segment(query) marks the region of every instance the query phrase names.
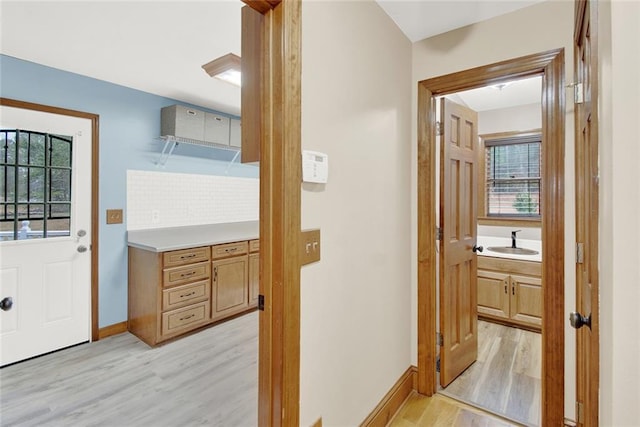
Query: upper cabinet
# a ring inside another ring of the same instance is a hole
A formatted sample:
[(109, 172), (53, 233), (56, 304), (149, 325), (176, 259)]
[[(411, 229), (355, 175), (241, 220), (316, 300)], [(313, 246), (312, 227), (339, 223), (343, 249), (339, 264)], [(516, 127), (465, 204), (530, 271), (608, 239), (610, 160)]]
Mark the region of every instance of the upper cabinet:
[(194, 144), (211, 146), (228, 147), (240, 149), (241, 145), (240, 140), (240, 120), (233, 119), (217, 114), (203, 111), (181, 105), (173, 105), (161, 108), (161, 136), (165, 137), (169, 136), (188, 141), (183, 141)]

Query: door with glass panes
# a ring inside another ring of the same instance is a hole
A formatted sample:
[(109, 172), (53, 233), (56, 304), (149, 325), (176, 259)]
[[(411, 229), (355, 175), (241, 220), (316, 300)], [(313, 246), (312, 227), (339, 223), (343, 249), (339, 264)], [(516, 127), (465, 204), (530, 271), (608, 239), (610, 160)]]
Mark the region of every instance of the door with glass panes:
[(89, 340), (90, 336), (91, 265), (91, 172), (92, 122), (87, 119), (2, 105), (0, 109), (0, 281), (0, 367), (8, 364)]

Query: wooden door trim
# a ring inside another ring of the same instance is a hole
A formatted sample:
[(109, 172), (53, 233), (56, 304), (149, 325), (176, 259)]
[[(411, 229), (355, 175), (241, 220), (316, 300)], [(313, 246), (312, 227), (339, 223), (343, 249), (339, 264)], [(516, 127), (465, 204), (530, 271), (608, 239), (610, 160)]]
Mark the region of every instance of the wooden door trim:
[[(598, 6), (592, 0), (575, 0), (574, 42), (574, 83), (582, 83), (586, 102), (575, 105), (574, 120), (575, 139), (576, 221), (576, 241), (585, 245), (584, 264), (576, 264), (576, 309), (586, 315), (591, 315), (590, 338), (587, 343), (584, 330), (576, 330), (576, 403), (582, 405), (580, 410), (576, 404), (576, 420), (578, 426), (597, 426), (599, 422), (599, 364), (600, 359), (599, 306), (598, 302), (599, 288), (599, 273), (598, 269), (599, 249), (599, 193), (584, 173), (589, 171), (591, 176), (597, 176), (597, 168), (593, 164), (594, 156), (596, 161), (599, 155), (598, 124)], [(583, 36), (588, 30), (590, 40), (589, 71), (589, 82), (581, 81), (580, 68)], [(587, 295), (584, 294), (584, 279), (583, 273), (585, 265), (589, 275), (588, 279), (591, 286), (591, 313), (585, 313), (582, 306)], [(582, 125), (587, 116), (590, 117), (589, 142), (582, 140)], [(585, 193), (589, 193), (590, 205), (587, 209), (580, 210), (585, 207)], [(589, 364), (584, 360), (581, 352), (588, 352)], [(585, 156), (591, 163), (585, 163)], [(588, 19), (588, 28), (584, 27)], [(584, 152), (590, 152), (586, 157)]]
[(91, 233), (92, 237), (91, 254), (91, 340), (96, 341), (100, 339), (99, 332), (99, 277), (98, 273), (99, 259), (99, 175), (99, 115), (91, 113), (57, 107), (23, 101), (6, 98), (0, 98), (0, 105), (30, 110), (75, 117), (91, 120), (92, 132), (91, 189)]
[(245, 1), (249, 6), (263, 13), (263, 19), (253, 20), (262, 33), (262, 48), (259, 53), (260, 94), (252, 99), (259, 99), (260, 106), (260, 294), (264, 296), (265, 303), (259, 317), (259, 359), (258, 426), (288, 426), (299, 425), (300, 332), (300, 269), (299, 248), (301, 221), (301, 0), (260, 2), (269, 3), (269, 8), (255, 8), (257, 2)]
[(543, 161), (542, 206), (543, 290), (542, 369), (542, 425), (561, 425), (564, 419), (564, 152), (565, 118), (564, 49), (556, 49), (429, 79), (418, 82), (418, 259), (418, 392), (431, 396), (436, 390), (435, 354), (436, 350), (435, 334), (436, 328), (436, 252), (435, 229), (436, 225), (435, 184), (435, 97), (451, 93), (535, 75), (542, 75), (542, 124), (543, 140), (542, 157)]

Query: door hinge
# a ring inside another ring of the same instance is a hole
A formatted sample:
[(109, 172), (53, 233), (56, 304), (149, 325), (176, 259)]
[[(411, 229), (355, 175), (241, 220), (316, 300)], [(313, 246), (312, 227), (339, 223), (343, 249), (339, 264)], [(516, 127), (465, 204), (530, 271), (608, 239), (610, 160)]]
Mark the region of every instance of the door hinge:
[(441, 241), (443, 237), (443, 231), (441, 227), (436, 227), (435, 236), (436, 236), (436, 240)]
[(264, 301), (264, 295), (258, 295), (258, 308), (260, 311), (264, 311), (264, 306), (265, 308)]
[(577, 401), (576, 404), (576, 417), (577, 421), (580, 425), (584, 423), (584, 404), (581, 402)]
[(441, 333), (437, 332), (436, 335), (436, 345), (441, 346), (443, 346), (443, 335)]
[(443, 134), (443, 127), (441, 122), (440, 121), (436, 121), (435, 126), (436, 136), (439, 136)]
[(440, 372), (441, 370), (441, 362), (440, 355), (438, 355), (436, 361), (436, 372)]
[(576, 263), (581, 265), (584, 261), (584, 244), (582, 243), (576, 243)]
[(584, 87), (583, 83), (577, 83), (575, 84), (574, 85), (574, 103), (579, 104), (584, 103)]

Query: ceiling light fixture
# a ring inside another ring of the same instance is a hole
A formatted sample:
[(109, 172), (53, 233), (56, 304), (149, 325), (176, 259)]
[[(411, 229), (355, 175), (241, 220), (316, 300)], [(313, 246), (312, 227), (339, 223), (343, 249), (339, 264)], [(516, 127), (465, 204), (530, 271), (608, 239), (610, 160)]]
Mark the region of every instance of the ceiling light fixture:
[(233, 53), (229, 53), (210, 62), (201, 67), (211, 76), (222, 80), (237, 86), (241, 86), (241, 58)]

